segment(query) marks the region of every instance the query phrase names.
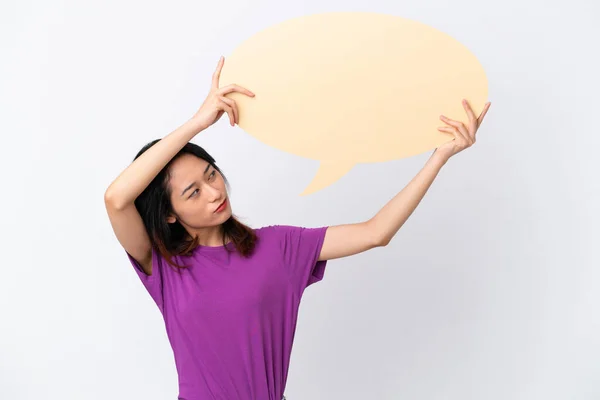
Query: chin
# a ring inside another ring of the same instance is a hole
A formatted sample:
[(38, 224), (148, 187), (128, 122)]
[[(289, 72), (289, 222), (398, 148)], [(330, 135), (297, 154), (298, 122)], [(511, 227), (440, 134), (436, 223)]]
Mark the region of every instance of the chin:
[(221, 213), (218, 214), (219, 218), (223, 220), (224, 221), (228, 220), (232, 215), (232, 211), (229, 207)]

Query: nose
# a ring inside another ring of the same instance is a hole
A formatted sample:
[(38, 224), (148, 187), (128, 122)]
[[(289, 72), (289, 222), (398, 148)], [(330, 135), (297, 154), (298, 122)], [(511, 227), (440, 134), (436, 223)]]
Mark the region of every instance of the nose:
[(207, 190), (209, 194), (209, 199), (211, 202), (215, 202), (223, 199), (222, 198), (220, 191), (216, 188), (213, 187), (209, 185), (207, 186)]

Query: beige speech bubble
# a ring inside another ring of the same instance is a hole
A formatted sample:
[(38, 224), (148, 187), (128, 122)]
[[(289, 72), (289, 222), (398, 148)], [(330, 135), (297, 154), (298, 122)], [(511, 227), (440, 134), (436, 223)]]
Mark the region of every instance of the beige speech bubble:
[(416, 155), (436, 148), (452, 139), (452, 135), (438, 131), (436, 127), (445, 125), (439, 118), (440, 114), (465, 122), (469, 121), (460, 100), (467, 98), (476, 115), (480, 114), (487, 99), (488, 87), (485, 72), (475, 56), (462, 44), (448, 35), (422, 23), (392, 15), (362, 12), (334, 12), (304, 16), (285, 21), (258, 32), (238, 46), (225, 60), (220, 79), (220, 88), (234, 82), (256, 93), (254, 99), (236, 92), (226, 95), (236, 100), (239, 108), (239, 127), (263, 143), (293, 154), (320, 161), (320, 166), (314, 179), (300, 195), (306, 195), (325, 188), (343, 176), (357, 163), (383, 162)]

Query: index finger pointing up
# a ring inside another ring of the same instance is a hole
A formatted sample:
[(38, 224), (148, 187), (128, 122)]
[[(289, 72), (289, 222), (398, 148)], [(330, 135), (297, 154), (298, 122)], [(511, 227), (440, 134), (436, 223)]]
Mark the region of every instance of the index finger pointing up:
[(213, 74), (212, 83), (212, 87), (216, 89), (217, 88), (218, 88), (219, 83), (220, 75), (224, 61), (224, 57), (222, 56), (221, 56), (218, 63), (217, 68)]
[(467, 100), (465, 99), (462, 100), (463, 106), (468, 116), (470, 123), (473, 123), (476, 119), (475, 115)]
[(487, 102), (484, 106), (483, 110), (478, 118), (478, 126), (481, 124), (491, 104), (491, 102)]

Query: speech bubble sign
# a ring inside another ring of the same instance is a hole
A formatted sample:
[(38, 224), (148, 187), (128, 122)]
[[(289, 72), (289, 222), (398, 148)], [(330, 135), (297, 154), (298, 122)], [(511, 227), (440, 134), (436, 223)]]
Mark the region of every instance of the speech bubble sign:
[(364, 12), (331, 12), (298, 17), (266, 28), (243, 42), (226, 58), (220, 77), (220, 87), (235, 83), (256, 93), (253, 98), (235, 92), (226, 95), (235, 100), (239, 108), (238, 126), (261, 142), (292, 154), (321, 161), (317, 174), (301, 195), (313, 193), (334, 183), (358, 163), (383, 162), (416, 155), (436, 148), (454, 137), (450, 134), (438, 131), (437, 127), (445, 124), (439, 119), (440, 114), (466, 123), (468, 119), (460, 101), (465, 97), (476, 114), (480, 115), (488, 95), (488, 84), (484, 69), (473, 54), (462, 44), (447, 34), (420, 22), (392, 15)]

